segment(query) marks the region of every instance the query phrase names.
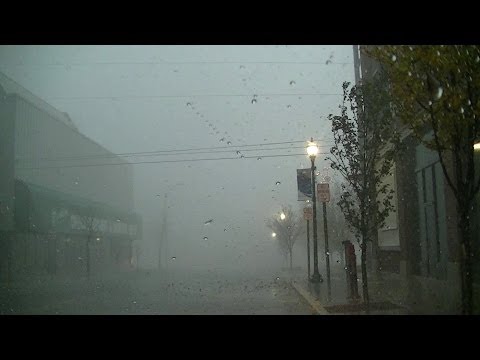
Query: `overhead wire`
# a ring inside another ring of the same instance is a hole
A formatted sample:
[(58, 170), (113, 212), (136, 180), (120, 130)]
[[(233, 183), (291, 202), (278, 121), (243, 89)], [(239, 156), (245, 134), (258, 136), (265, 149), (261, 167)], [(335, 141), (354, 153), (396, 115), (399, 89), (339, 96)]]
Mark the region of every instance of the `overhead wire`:
[[(22, 168), (18, 168), (18, 170), (34, 170), (51, 169), (68, 168), (91, 167), (121, 165), (151, 164), (168, 163), (190, 162), (207, 161), (230, 160), (255, 159), (271, 158), (280, 157), (303, 156), (307, 155), (304, 153), (300, 153), (298, 154), (287, 154), (265, 155), (234, 157), (212, 158), (183, 159), (171, 160), (149, 161), (128, 162), (122, 163), (114, 163), (92, 164), (67, 165), (61, 166), (50, 166), (38, 167)], [(319, 155), (324, 154), (330, 154), (327, 152), (320, 152)]]

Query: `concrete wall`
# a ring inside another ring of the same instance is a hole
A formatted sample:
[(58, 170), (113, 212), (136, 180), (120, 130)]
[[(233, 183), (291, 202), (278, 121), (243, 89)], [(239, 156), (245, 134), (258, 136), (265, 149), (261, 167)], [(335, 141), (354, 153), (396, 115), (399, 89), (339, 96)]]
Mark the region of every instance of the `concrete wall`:
[(0, 86), (0, 231), (8, 231), (13, 229), (14, 177), (14, 163), (13, 159), (14, 153), (14, 137), (15, 125), (14, 121), (15, 111), (13, 98), (6, 95)]
[[(15, 177), (21, 180), (84, 198), (105, 203), (123, 210), (133, 211), (133, 170), (131, 165), (127, 165), (124, 160), (113, 156), (110, 152), (59, 120), (20, 97), (16, 96), (15, 156)], [(101, 155), (105, 157), (92, 159), (78, 159), (79, 156)], [(120, 162), (124, 165), (96, 166), (84, 166), (88, 165), (111, 164)], [(68, 167), (73, 165), (79, 165), (84, 167)]]

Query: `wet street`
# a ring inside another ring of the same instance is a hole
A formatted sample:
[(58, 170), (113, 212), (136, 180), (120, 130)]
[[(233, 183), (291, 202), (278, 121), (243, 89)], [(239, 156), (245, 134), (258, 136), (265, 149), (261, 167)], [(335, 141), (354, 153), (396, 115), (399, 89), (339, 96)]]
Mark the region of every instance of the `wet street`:
[(93, 278), (88, 281), (84, 279), (38, 279), (27, 284), (19, 281), (12, 283), (9, 288), (2, 286), (0, 294), (0, 314), (46, 314), (105, 315), (243, 315), (311, 315), (312, 310), (287, 283), (284, 279), (269, 275), (259, 276), (232, 273), (226, 274), (210, 271), (178, 271), (160, 274), (156, 271), (140, 271)]

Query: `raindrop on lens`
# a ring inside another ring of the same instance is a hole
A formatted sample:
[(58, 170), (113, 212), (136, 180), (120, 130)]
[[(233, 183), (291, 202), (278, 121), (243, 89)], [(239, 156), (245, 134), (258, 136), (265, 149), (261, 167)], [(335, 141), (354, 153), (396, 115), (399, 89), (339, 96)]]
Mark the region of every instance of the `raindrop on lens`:
[(395, 62), (397, 58), (396, 55), (392, 55), (392, 59), (391, 57), (392, 61), (394, 61)]
[(204, 236), (203, 239), (203, 240), (207, 241), (205, 240), (208, 240), (208, 237)]
[(256, 104), (257, 100), (256, 99), (252, 99), (251, 102), (252, 104)]
[(290, 85), (293, 86), (297, 83), (296, 82), (292, 80), (291, 82), (290, 80)]
[(282, 183), (279, 181), (278, 181), (274, 184), (279, 185)]

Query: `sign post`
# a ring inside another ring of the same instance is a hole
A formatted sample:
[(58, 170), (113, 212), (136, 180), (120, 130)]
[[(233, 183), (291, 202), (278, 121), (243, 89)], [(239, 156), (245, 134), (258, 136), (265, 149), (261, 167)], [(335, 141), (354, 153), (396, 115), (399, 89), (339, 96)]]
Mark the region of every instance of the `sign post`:
[(313, 216), (313, 212), (312, 208), (306, 207), (303, 209), (304, 219), (306, 219), (307, 225), (307, 259), (308, 275), (308, 279), (310, 279), (310, 246), (309, 227), (309, 221), (312, 220)]
[(317, 194), (318, 198), (323, 204), (323, 213), (324, 227), (325, 247), (326, 265), (328, 293), (328, 297), (331, 298), (331, 287), (330, 264), (330, 257), (328, 239), (328, 233), (327, 212), (326, 203), (330, 201), (330, 192), (328, 183), (321, 183), (317, 185)]

